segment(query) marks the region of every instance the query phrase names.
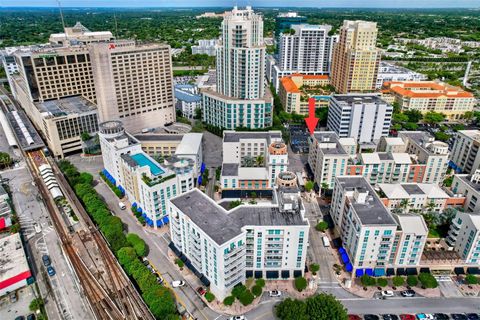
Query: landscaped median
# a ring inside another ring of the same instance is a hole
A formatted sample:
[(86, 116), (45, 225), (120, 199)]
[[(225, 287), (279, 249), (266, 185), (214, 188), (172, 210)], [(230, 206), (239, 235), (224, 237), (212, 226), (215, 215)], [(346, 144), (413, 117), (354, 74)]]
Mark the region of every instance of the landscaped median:
[(132, 280), (139, 290), (145, 302), (156, 319), (168, 320), (179, 319), (174, 297), (171, 291), (157, 282), (156, 276), (152, 274), (148, 268), (141, 262), (141, 258), (148, 253), (148, 249), (143, 239), (134, 233), (125, 234), (121, 219), (112, 215), (108, 207), (98, 194), (92, 185), (93, 181), (93, 177), (87, 173), (79, 173), (77, 169), (69, 161), (61, 160), (59, 164), (60, 169), (64, 174), (88, 213), (96, 224), (105, 237), (121, 265)]

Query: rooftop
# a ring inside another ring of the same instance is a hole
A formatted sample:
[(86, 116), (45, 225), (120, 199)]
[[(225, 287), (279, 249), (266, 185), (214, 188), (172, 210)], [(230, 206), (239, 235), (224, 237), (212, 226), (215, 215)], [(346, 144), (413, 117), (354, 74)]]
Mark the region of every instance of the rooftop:
[(202, 146), (202, 142), (203, 134), (201, 133), (186, 133), (183, 137), (180, 144), (177, 147), (175, 154), (178, 155), (197, 155)]
[(28, 117), (18, 106), (16, 111), (12, 111), (7, 113), (7, 118), (16, 136), (21, 148), (26, 151), (39, 149), (45, 147), (45, 144)]
[(426, 132), (422, 131), (399, 131), (399, 137), (408, 137), (412, 141), (420, 148), (429, 155), (441, 155), (434, 152), (429, 148), (432, 144), (439, 147), (446, 148), (447, 153), (444, 155), (448, 155), (448, 144), (440, 141), (435, 140), (433, 136)]
[(392, 82), (385, 82), (384, 87), (390, 90), (390, 92), (403, 96), (406, 96), (412, 98), (438, 98), (442, 97), (457, 98), (474, 98), (472, 93), (465, 91), (461, 88), (438, 82), (432, 81), (394, 81)]
[(363, 193), (367, 193), (367, 198), (365, 203), (358, 203), (352, 196), (350, 199), (351, 204), (359, 219), (363, 225), (396, 225), (395, 221), (383, 204), (373, 189), (364, 177), (356, 176), (347, 176), (335, 178), (345, 191), (359, 191)]
[(74, 96), (58, 99), (50, 100), (42, 102), (36, 103), (36, 105), (40, 112), (42, 113), (46, 112), (48, 116), (58, 117), (65, 116), (72, 114), (80, 114), (97, 110), (96, 105), (88, 100), (81, 96)]
[(466, 136), (474, 140), (479, 141), (480, 141), (480, 130), (459, 130), (458, 133)]
[(190, 103), (195, 102), (199, 102), (202, 100), (201, 95), (197, 94), (194, 94), (185, 90), (182, 90), (182, 88), (178, 86), (175, 86), (174, 93), (175, 98), (182, 101)]
[(140, 141), (181, 141), (183, 137), (183, 135), (175, 134), (138, 134), (134, 136), (134, 137)]
[(11, 284), (24, 280), (30, 277), (31, 275), (26, 256), (19, 233), (16, 233), (0, 239), (0, 250), (2, 253), (0, 256), (0, 283), (6, 283), (12, 282)]
[(476, 181), (471, 181), (472, 177), (472, 175), (458, 174), (460, 175), (454, 175), (468, 185), (473, 189), (478, 192), (480, 192), (480, 183), (474, 182)]
[(335, 94), (332, 96), (332, 100), (338, 101), (338, 102), (350, 105), (350, 104), (359, 103), (371, 103), (382, 104), (386, 104), (388, 103), (381, 99), (378, 95), (374, 94)]
[(321, 131), (323, 132), (316, 131), (313, 135), (314, 139), (318, 142), (320, 150), (323, 154), (330, 155), (348, 155), (344, 149), (340, 144), (338, 135), (334, 132), (328, 131)]
[(282, 138), (281, 131), (256, 132), (244, 132), (228, 131), (224, 131), (223, 138), (223, 142), (240, 142), (241, 139), (264, 139), (270, 141), (270, 139), (274, 138), (275, 139), (280, 139)]
[(278, 207), (260, 206), (240, 206), (228, 211), (226, 210), (198, 189), (194, 189), (186, 193), (170, 200), (170, 202), (186, 215), (211, 238), (218, 244), (221, 245), (242, 233), (242, 228), (246, 226), (274, 226), (297, 225), (308, 225), (308, 221), (303, 219), (300, 214), (286, 213), (280, 211)]
[(223, 163), (222, 168), (222, 176), (238, 176), (238, 174), (239, 164), (235, 163)]
[(424, 196), (431, 199), (444, 199), (449, 198), (448, 194), (442, 190), (442, 188), (435, 184), (419, 183), (414, 183), (392, 184), (382, 183), (378, 184), (379, 188), (383, 191), (387, 198), (394, 199), (408, 199), (414, 196)]
[(400, 228), (403, 232), (418, 235), (428, 235), (428, 228), (422, 216), (414, 214), (394, 214), (394, 217), (398, 224)]
[(121, 157), (129, 166), (134, 167), (138, 167), (136, 166), (143, 167), (148, 166), (151, 175), (156, 176), (162, 175), (166, 171), (162, 169), (158, 163), (143, 153), (138, 153), (132, 155), (126, 154), (122, 154)]

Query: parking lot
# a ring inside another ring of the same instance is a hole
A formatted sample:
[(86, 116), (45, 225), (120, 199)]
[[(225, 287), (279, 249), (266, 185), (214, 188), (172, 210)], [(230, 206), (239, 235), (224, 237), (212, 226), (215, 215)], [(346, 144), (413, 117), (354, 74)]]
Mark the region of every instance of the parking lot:
[(301, 153), (306, 154), (309, 150), (307, 138), (309, 137), (309, 135), (304, 125), (292, 125), (289, 127), (290, 133), (290, 145), (294, 153)]
[(11, 294), (3, 296), (0, 300), (0, 319), (5, 320), (13, 320), (17, 317), (22, 316), (26, 317), (33, 312), (29, 311), (29, 306), (32, 300), (35, 299), (35, 285), (31, 285), (20, 289), (16, 291), (16, 295), (17, 301), (13, 302), (9, 299)]

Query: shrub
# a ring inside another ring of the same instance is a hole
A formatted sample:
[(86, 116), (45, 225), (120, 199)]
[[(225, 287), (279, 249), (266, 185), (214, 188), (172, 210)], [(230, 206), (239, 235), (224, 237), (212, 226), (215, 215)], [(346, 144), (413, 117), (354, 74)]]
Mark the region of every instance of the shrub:
[(322, 221), (318, 223), (315, 227), (316, 230), (319, 231), (323, 232), (328, 229), (328, 223), (326, 221)]
[(260, 279), (256, 279), (255, 283), (257, 287), (258, 286), (262, 288), (265, 286), (265, 280), (263, 278), (258, 278)]
[(231, 306), (234, 302), (235, 301), (235, 297), (233, 296), (228, 296), (223, 300), (223, 304), (227, 306)]
[(320, 267), (318, 264), (311, 264), (310, 267), (310, 271), (314, 274), (312, 275), (317, 275), (315, 274), (319, 271)]
[(305, 288), (306, 290), (307, 284), (307, 280), (303, 277), (298, 277), (294, 279), (295, 288), (300, 292), (302, 292)]
[(374, 286), (376, 284), (376, 280), (372, 277), (367, 275), (364, 275), (360, 278), (361, 280), (362, 285), (366, 287), (367, 286)]
[(261, 295), (262, 293), (262, 287), (261, 287), (257, 285), (256, 285), (252, 287), (252, 292), (255, 297), (257, 297)]
[(242, 292), (241, 293), (238, 298), (243, 305), (246, 306), (252, 303), (254, 299), (254, 297), (250, 290), (247, 289)]
[(418, 279), (417, 277), (413, 275), (409, 275), (407, 278), (407, 282), (408, 286), (411, 286), (412, 287), (417, 285), (418, 283)]
[(388, 284), (388, 280), (384, 278), (381, 278), (377, 279), (377, 285), (381, 287), (386, 287)]
[(181, 259), (177, 258), (175, 260), (175, 264), (176, 264), (180, 267), (178, 268), (182, 268), (184, 267), (184, 263)]
[(471, 274), (468, 274), (465, 278), (466, 283), (470, 285), (473, 285), (478, 283), (478, 280), (476, 276)]
[(148, 252), (147, 247), (145, 241), (136, 234), (132, 233), (128, 233), (126, 237), (127, 242), (134, 248), (138, 256), (142, 257), (146, 256)]
[(238, 299), (243, 292), (247, 290), (247, 289), (244, 285), (240, 284), (240, 285), (235, 286), (232, 290), (231, 294)]
[(209, 292), (205, 293), (205, 299), (209, 302), (213, 302), (211, 301), (215, 300), (215, 297), (213, 293)]
[(418, 277), (418, 279), (421, 283), (423, 287), (428, 288), (434, 288), (438, 287), (438, 283), (434, 276), (429, 273), (420, 273)]
[(393, 285), (397, 287), (402, 286), (404, 285), (405, 281), (403, 277), (399, 276), (394, 276), (396, 277), (393, 277), (392, 281)]

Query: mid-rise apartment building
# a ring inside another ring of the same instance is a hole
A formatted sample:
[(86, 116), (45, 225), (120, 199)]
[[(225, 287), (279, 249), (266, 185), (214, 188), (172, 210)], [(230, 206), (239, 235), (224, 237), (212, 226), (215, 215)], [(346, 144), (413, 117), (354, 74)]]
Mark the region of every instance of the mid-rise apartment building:
[(307, 19), (305, 16), (301, 16), (296, 12), (286, 12), (280, 13), (275, 17), (275, 38), (277, 51), (279, 50), (280, 36), (286, 31), (291, 29), (293, 25), (303, 24), (307, 23)]
[(431, 111), (442, 113), (446, 115), (447, 120), (457, 120), (462, 118), (466, 111), (472, 111), (476, 103), (473, 94), (464, 90), (459, 87), (452, 86), (444, 83), (432, 81), (396, 81), (384, 83), (384, 88), (383, 93), (388, 96), (392, 96), (393, 100), (399, 104), (401, 110), (417, 110), (425, 114)]
[(381, 137), (380, 140), (377, 145), (377, 151), (380, 152), (405, 153), (406, 149), (406, 145), (402, 138), (398, 137)]
[(383, 136), (388, 136), (393, 110), (392, 106), (375, 95), (364, 95), (354, 94), (342, 95), (334, 94), (330, 100), (330, 106), (328, 114), (327, 127), (331, 130), (337, 133), (339, 137), (353, 137), (360, 143), (367, 143), (376, 142)]
[(210, 125), (222, 128), (231, 129), (238, 127), (245, 127), (254, 129), (272, 126), (273, 97), (265, 84), (265, 46), (263, 36), (263, 20), (261, 16), (255, 13), (249, 5), (243, 11), (235, 6), (232, 11), (226, 12), (222, 24), (222, 30), (216, 54), (216, 90), (202, 90), (203, 116), (203, 121)]
[(228, 211), (214, 201), (198, 189), (194, 189), (169, 201), (170, 231), (174, 252), (185, 255), (191, 265), (201, 276), (205, 284), (210, 286), (211, 292), (220, 300), (228, 296), (235, 285), (245, 282), (247, 278), (290, 279), (303, 275), (307, 250), (309, 226), (308, 220), (304, 216), (304, 211), (298, 190), (281, 189), (275, 196), (272, 205), (242, 205)]
[(194, 188), (195, 168), (194, 160), (177, 156), (169, 157), (162, 165), (142, 151), (139, 141), (125, 131), (120, 121), (111, 121), (100, 124), (99, 134), (104, 164), (103, 174), (115, 185), (124, 192), (133, 208), (142, 214), (148, 225), (157, 228), (169, 222), (167, 207), (167, 200), (190, 190)]
[(223, 142), (223, 160), (221, 176), (222, 192), (222, 197), (236, 197), (248, 195), (252, 192), (269, 195), (275, 185), (278, 175), (282, 172), (287, 171), (288, 163), (288, 153), (286, 144), (282, 140), (280, 131), (258, 132), (244, 132), (224, 131)]
[(346, 93), (355, 92), (359, 93), (372, 92), (375, 90), (379, 65), (381, 56), (381, 52), (376, 46), (377, 35), (378, 31), (376, 23), (363, 21), (351, 21), (345, 20), (340, 30), (340, 34), (338, 42), (334, 47), (333, 52), (331, 72), (331, 78), (332, 84), (339, 93)]
[(332, 28), (330, 25), (317, 25), (301, 24), (291, 26), (292, 32), (280, 34), (279, 51), (279, 57), (278, 66), (284, 70), (294, 70), (299, 73), (310, 72), (320, 72), (326, 74), (330, 72), (330, 66), (333, 47), (339, 36), (330, 36), (329, 34)]
[(461, 130), (457, 132), (455, 137), (451, 155), (451, 164), (454, 169), (461, 172), (473, 174), (476, 170), (480, 169), (480, 154), (479, 150), (480, 144), (480, 130)]
[(92, 67), (91, 73), (95, 83), (95, 93), (100, 121), (121, 120), (128, 131), (133, 132), (138, 132), (145, 128), (158, 127), (175, 121), (175, 114), (172, 79), (172, 64), (169, 45), (155, 44), (138, 45), (132, 42), (119, 42), (115, 43), (94, 43), (89, 48)]
[(426, 75), (419, 73), (413, 71), (404, 67), (396, 65), (392, 63), (384, 61), (381, 61), (379, 67), (376, 84), (376, 89), (381, 89), (384, 83), (387, 82), (410, 81), (424, 81), (428, 79)]
[(182, 116), (193, 120), (197, 110), (202, 108), (202, 98), (198, 91), (198, 89), (195, 85), (185, 84), (179, 84), (174, 86), (174, 92), (176, 109), (182, 111)]
[(464, 210), (468, 212), (480, 212), (480, 170), (478, 170), (471, 175), (462, 174), (454, 175), (452, 183), (452, 193), (458, 197), (461, 196), (465, 197)]
[(472, 213), (466, 213), (458, 211), (455, 217), (452, 221), (446, 241), (460, 256), (464, 260), (466, 264), (474, 265), (478, 266), (480, 259), (480, 215), (478, 212)]
[(303, 114), (307, 115), (309, 112), (309, 98), (315, 98), (315, 108), (327, 107), (330, 98), (330, 94), (324, 95), (314, 95), (307, 92), (317, 90), (330, 84), (329, 79), (327, 75), (310, 75), (292, 74), (294, 75), (283, 77), (280, 81), (279, 97), (286, 112), (292, 113)]
[(363, 175), (371, 185), (375, 185), (378, 183), (403, 183), (408, 181), (412, 162), (409, 154), (405, 153), (379, 152), (372, 153), (359, 153), (355, 163), (347, 167), (347, 174), (352, 175)]
[(198, 54), (205, 54), (209, 56), (215, 56), (216, 54), (216, 46), (217, 40), (215, 39), (201, 39), (203, 40), (198, 40), (198, 45), (191, 46), (192, 53), (193, 55)]
[(421, 215), (398, 213), (392, 215), (398, 225), (393, 242), (392, 249), (389, 260), (389, 265), (401, 267), (416, 266), (420, 265), (420, 262), (422, 255), (428, 236), (428, 228), (425, 221)]

